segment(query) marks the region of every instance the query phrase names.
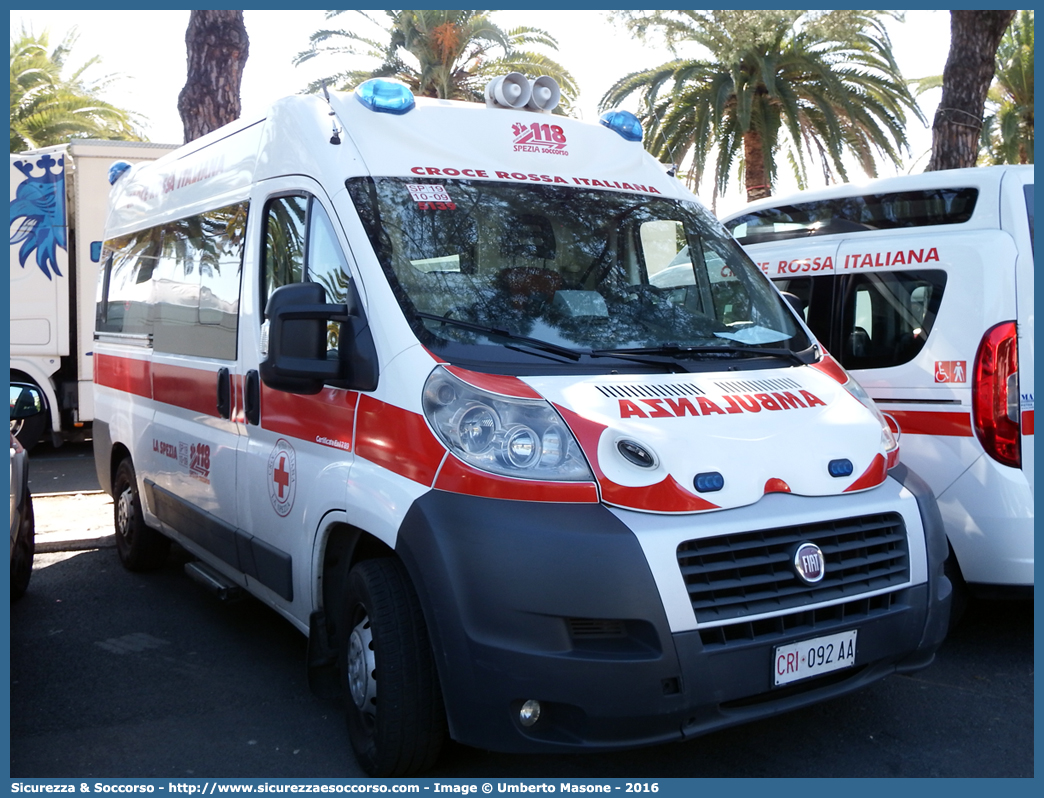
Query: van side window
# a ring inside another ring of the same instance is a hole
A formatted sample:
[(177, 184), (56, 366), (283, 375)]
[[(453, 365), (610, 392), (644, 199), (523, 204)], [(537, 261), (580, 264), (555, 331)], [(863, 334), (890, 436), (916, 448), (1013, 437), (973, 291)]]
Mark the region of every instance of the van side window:
[(236, 358), (240, 280), (248, 204), (237, 203), (107, 241), (96, 321), (97, 331), (151, 336), (154, 351), (231, 360)]
[(348, 303), (348, 282), (350, 273), (344, 254), (335, 234), (331, 220), (322, 205), (313, 199), (309, 216), (306, 274), (306, 280), (322, 284), (327, 291), (327, 303)]
[(852, 275), (846, 279), (840, 330), (840, 361), (845, 368), (856, 369), (893, 367), (909, 362), (921, 351), (932, 329), (945, 287), (946, 273), (940, 270)]
[(262, 286), (262, 308), (275, 288), (307, 280), (322, 284), (327, 292), (327, 302), (342, 303), (347, 301), (349, 272), (347, 263), (327, 212), (313, 196), (283, 196), (270, 200), (266, 206), (265, 219), (265, 257)]
[(153, 333), (151, 303), (151, 277), (156, 265), (159, 248), (160, 229), (156, 228), (121, 237), (105, 242), (104, 270), (101, 289), (104, 293), (99, 299), (96, 310), (96, 328), (99, 332), (144, 335)]
[[(266, 305), (271, 292), (284, 285), (305, 281), (320, 283), (325, 288), (328, 303), (348, 303), (350, 273), (347, 262), (327, 211), (313, 196), (278, 196), (267, 203), (265, 219), (265, 258), (262, 280), (262, 308)], [(328, 322), (328, 350), (336, 350), (339, 341), (340, 323)]]
[(978, 198), (978, 189), (968, 187), (915, 190), (810, 201), (755, 211), (728, 221), (726, 226), (742, 246), (798, 238), (940, 225), (961, 224), (970, 220)]
[(266, 306), (268, 298), (277, 287), (302, 281), (304, 272), (305, 238), (308, 198), (303, 196), (287, 196), (273, 199), (267, 203), (265, 211), (265, 247), (261, 302), (262, 309)]

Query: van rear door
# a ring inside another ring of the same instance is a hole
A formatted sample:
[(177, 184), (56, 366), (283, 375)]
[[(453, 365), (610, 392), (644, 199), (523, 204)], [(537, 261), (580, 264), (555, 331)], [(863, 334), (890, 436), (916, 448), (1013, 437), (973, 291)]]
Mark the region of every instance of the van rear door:
[(871, 233), (841, 241), (837, 261), (840, 318), (834, 326), (840, 360), (883, 409), (895, 416), (904, 435), (933, 435), (951, 454), (939, 459), (929, 473), (932, 489), (940, 496), (978, 454), (972, 423), (972, 371), (983, 330), (1016, 317), (1013, 294), (1015, 253), (1012, 238), (999, 231), (962, 231), (937, 228)]
[(1012, 236), (1018, 249), (1015, 280), (1017, 288), (1016, 293), (1019, 370), (1019, 409), (1021, 425), (1022, 466), (1032, 494), (1033, 489), (1034, 455), (1033, 437), (1034, 431), (1034, 182), (1034, 171), (1029, 168), (1008, 170), (1004, 175), (1001, 187), (1001, 227)]

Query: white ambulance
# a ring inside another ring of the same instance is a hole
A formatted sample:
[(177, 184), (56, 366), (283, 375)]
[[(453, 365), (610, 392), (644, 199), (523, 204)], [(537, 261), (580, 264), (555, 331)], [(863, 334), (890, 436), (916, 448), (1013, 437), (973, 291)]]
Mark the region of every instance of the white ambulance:
[[(558, 87), (512, 74), (491, 84), (486, 105), (416, 98), (402, 84), (375, 79), (350, 94), (283, 98), (263, 117), (234, 123), (149, 165), (134, 165), (114, 183), (97, 307), (95, 453), (100, 481), (114, 496), (118, 554), (128, 569), (158, 568), (172, 539), (199, 558), (191, 567), (216, 585), (248, 590), (309, 636), (309, 674), (317, 690), (340, 680), (352, 746), (370, 774), (412, 774), (434, 763), (444, 739), (509, 753), (608, 749), (677, 740), (816, 702), (930, 663), (947, 627), (951, 587), (943, 572), (947, 546), (931, 490), (899, 461), (896, 439), (865, 394), (829, 356), (716, 220), (643, 150), (637, 119), (616, 111), (592, 125), (549, 113)], [(687, 279), (657, 288), (656, 276), (687, 251)]]
[(904, 462), (927, 481), (936, 494), (954, 555), (949, 573), (961, 597), (965, 583), (977, 594), (1015, 597), (1031, 595), (1034, 582), (1033, 432), (1034, 340), (1033, 166), (1006, 166), (944, 171), (828, 188), (754, 203), (724, 221), (760, 268), (803, 309), (809, 328), (898, 425)]

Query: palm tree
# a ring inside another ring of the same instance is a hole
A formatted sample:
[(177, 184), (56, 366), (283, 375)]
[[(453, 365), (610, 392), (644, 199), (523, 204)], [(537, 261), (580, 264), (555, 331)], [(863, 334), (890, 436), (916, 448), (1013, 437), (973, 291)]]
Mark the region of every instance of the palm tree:
[(997, 49), (995, 81), (987, 97), (987, 104), (992, 112), (983, 120), (982, 151), (988, 161), (993, 164), (1014, 163), (1033, 164), (1034, 130), (1034, 11), (1022, 10), (1005, 33)]
[(51, 50), (48, 31), (35, 35), (23, 29), (19, 35), (12, 39), (10, 53), (11, 153), (66, 142), (74, 138), (143, 140), (135, 128), (138, 119), (132, 114), (100, 99), (100, 95), (116, 77), (112, 75), (97, 79), (88, 79), (84, 73), (100, 62), (100, 56), (93, 57), (66, 77), (64, 73), (70, 53), (77, 38), (76, 29), (71, 30), (60, 44)]
[(656, 29), (664, 34), (669, 48), (676, 53), (679, 46), (699, 45), (707, 55), (701, 58), (680, 57), (652, 69), (626, 75), (610, 88), (601, 101), (602, 109), (616, 106), (632, 95), (637, 95), (647, 130), (646, 147), (656, 156), (676, 163), (691, 155), (688, 184), (699, 187), (709, 156), (716, 150), (714, 173), (715, 196), (726, 189), (729, 176), (738, 159), (741, 163), (748, 201), (770, 196), (777, 174), (777, 157), (784, 151), (801, 188), (807, 187), (806, 155), (819, 160), (825, 179), (847, 178), (843, 155), (852, 155), (867, 175), (876, 176), (876, 154), (900, 165), (902, 149), (909, 149), (904, 130), (907, 110), (923, 121), (922, 114), (900, 74), (883, 21), (891, 12), (865, 11), (667, 11), (639, 12), (623, 17), (629, 28), (641, 37)]
[(925, 171), (934, 171), (975, 166), (978, 158), (986, 98), (996, 70), (996, 54), (1004, 33), (1016, 15), (1015, 10), (951, 10), (950, 47), (943, 73), (942, 94), (933, 122), (932, 154)]
[(249, 42), (242, 10), (191, 10), (186, 35), (186, 43), (188, 66), (187, 80), (178, 97), (178, 110), (182, 120), (185, 144), (239, 118), (241, 111), (240, 91), (243, 73), (249, 51)]
[[(387, 10), (384, 25), (361, 11), (355, 12), (383, 30), (382, 38), (367, 38), (347, 29), (323, 29), (310, 36), (310, 48), (298, 54), (294, 64), (300, 64), (321, 55), (340, 57), (363, 55), (374, 59), (379, 65), (371, 70), (345, 70), (310, 85), (307, 90), (314, 91), (326, 83), (348, 90), (371, 77), (393, 77), (403, 81), (419, 96), (482, 101), (485, 84), (493, 77), (515, 70), (531, 77), (543, 74), (555, 78), (562, 90), (562, 107), (566, 110), (577, 92), (574, 80), (567, 70), (547, 55), (527, 49), (534, 45), (557, 50), (557, 41), (545, 31), (530, 26), (504, 30), (491, 20), (491, 11)], [(328, 11), (328, 20), (345, 12)]]

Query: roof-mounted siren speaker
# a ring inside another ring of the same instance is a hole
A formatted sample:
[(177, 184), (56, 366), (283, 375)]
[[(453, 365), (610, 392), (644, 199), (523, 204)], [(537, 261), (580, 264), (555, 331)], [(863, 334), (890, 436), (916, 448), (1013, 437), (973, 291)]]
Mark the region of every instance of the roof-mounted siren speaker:
[(494, 78), (486, 85), (485, 94), (487, 106), (519, 109), (525, 107), (530, 99), (532, 88), (528, 79), (520, 73), (512, 72), (505, 75)]
[(549, 114), (559, 103), (561, 91), (558, 84), (553, 78), (546, 76), (541, 76), (532, 81), (531, 96), (527, 104), (529, 108)]

